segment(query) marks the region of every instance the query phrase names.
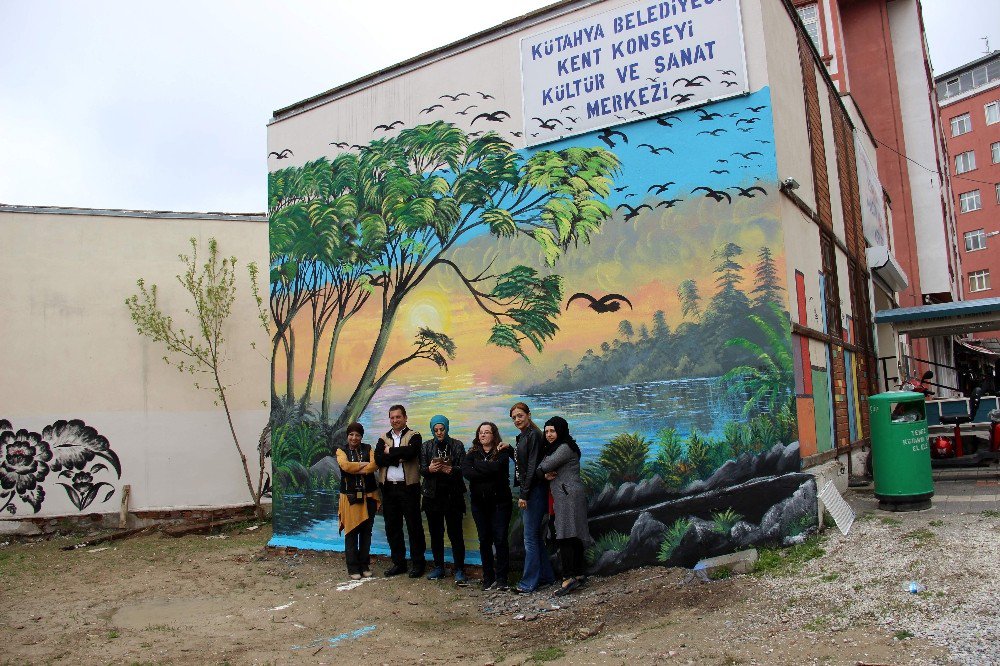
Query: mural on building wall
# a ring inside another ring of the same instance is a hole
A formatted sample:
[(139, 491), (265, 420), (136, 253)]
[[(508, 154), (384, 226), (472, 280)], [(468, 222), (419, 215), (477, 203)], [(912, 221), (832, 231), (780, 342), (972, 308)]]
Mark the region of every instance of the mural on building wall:
[(86, 509), (100, 497), (100, 503), (107, 502), (114, 494), (116, 489), (113, 483), (99, 478), (110, 478), (110, 471), (114, 472), (116, 480), (121, 478), (121, 463), (106, 438), (81, 420), (58, 420), (42, 429), (41, 433), (21, 429), (15, 430), (10, 421), (0, 418), (0, 511), (16, 515), (19, 504), (29, 506), (37, 514), (46, 498), (46, 488), (51, 492), (56, 487), (61, 487), (72, 504), (80, 511)]
[[(525, 400), (539, 423), (556, 414), (566, 417), (582, 449), (593, 546), (588, 553), (594, 570), (605, 573), (652, 563), (692, 565), (700, 557), (794, 538), (816, 526), (815, 483), (800, 470), (793, 391), (794, 373), (768, 89), (748, 95), (646, 119), (639, 110), (621, 117), (623, 124), (529, 149), (514, 149), (523, 132), (490, 92), (445, 90), (421, 104), (421, 125), (376, 118), (370, 138), (324, 137), (333, 154), (268, 174), (271, 224), (272, 401), (275, 545), (343, 549), (336, 522), (339, 472), (331, 447), (340, 443), (347, 423), (360, 420), (370, 442), (388, 429), (387, 409), (397, 401), (407, 406), (411, 426), (428, 436), (427, 420), (435, 413), (449, 416), (452, 434), (469, 443), (480, 420), (506, 423), (510, 404)], [(555, 120), (570, 125), (581, 111), (567, 103)], [(377, 525), (373, 552), (388, 552)], [(500, 433), (510, 442), (516, 433), (509, 426)], [(553, 118), (528, 120), (543, 127)], [(467, 560), (477, 556), (471, 540)]]

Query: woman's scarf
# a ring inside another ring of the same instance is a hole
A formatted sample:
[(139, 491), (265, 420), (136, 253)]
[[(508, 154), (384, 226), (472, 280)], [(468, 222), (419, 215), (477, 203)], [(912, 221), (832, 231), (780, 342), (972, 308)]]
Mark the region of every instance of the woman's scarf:
[(544, 440), (545, 444), (544, 455), (547, 456), (551, 454), (562, 444), (567, 444), (579, 459), (582, 453), (575, 439), (570, 435), (567, 421), (561, 417), (556, 416), (551, 418), (544, 423), (546, 427), (553, 426), (557, 436), (556, 441), (550, 444), (547, 439)]
[[(449, 433), (450, 422), (444, 415), (435, 415), (430, 420), (431, 435), (435, 443), (439, 448), (444, 447), (448, 447), (450, 438)], [(445, 430), (445, 436), (443, 440), (437, 440), (437, 439), (433, 432), (434, 428), (438, 424), (443, 425)]]

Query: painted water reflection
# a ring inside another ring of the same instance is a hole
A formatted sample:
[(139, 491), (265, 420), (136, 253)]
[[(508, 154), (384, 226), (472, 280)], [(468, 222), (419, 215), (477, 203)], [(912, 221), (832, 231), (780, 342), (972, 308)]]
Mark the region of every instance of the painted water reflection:
[[(589, 388), (573, 392), (527, 395), (513, 393), (510, 388), (477, 383), (469, 375), (451, 378), (451, 385), (466, 384), (462, 389), (444, 389), (431, 380), (407, 386), (386, 386), (375, 397), (360, 420), (366, 429), (365, 441), (374, 444), (379, 433), (388, 429), (387, 416), (389, 406), (400, 402), (407, 406), (410, 427), (427, 436), (429, 418), (436, 414), (445, 414), (451, 421), (450, 434), (468, 446), (477, 425), (484, 420), (497, 421), (505, 440), (512, 442), (516, 433), (508, 418), (509, 406), (522, 399), (532, 407), (532, 415), (539, 425), (552, 415), (560, 414), (567, 418), (583, 452), (584, 460), (596, 457), (605, 443), (622, 432), (636, 432), (652, 440), (662, 428), (672, 427), (685, 436), (694, 430), (718, 439), (726, 422), (738, 419), (744, 401), (730, 395), (715, 377), (638, 383), (620, 386)], [(271, 544), (318, 549), (343, 550), (343, 538), (337, 531), (337, 493), (333, 491), (312, 491), (307, 493), (287, 494), (275, 498), (274, 509), (275, 536)], [(475, 526), (470, 513), (466, 513), (464, 528), (468, 563), (480, 564)], [(388, 554), (382, 518), (377, 516), (371, 551), (377, 554)]]

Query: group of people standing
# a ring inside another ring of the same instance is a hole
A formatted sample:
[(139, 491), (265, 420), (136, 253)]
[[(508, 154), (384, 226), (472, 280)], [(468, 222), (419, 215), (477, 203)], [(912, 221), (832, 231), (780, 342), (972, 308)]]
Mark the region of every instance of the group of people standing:
[[(446, 531), (451, 546), (456, 584), (466, 585), (463, 520), (466, 509), (466, 481), (480, 545), (484, 589), (508, 590), (509, 558), (508, 534), (514, 499), (510, 481), (510, 461), (514, 462), (514, 483), (522, 516), (524, 540), (524, 569), (514, 591), (528, 594), (557, 580), (544, 543), (544, 515), (552, 513), (563, 578), (556, 595), (568, 594), (586, 581), (585, 545), (590, 542), (585, 491), (580, 476), (581, 450), (569, 432), (568, 422), (559, 416), (547, 420), (542, 431), (533, 423), (528, 405), (519, 401), (509, 411), (518, 433), (514, 447), (503, 441), (495, 422), (480, 423), (470, 450), (450, 435), (448, 418), (438, 414), (429, 421), (433, 437), (425, 442), (419, 433), (408, 427), (405, 406), (393, 405), (389, 410), (389, 429), (373, 447), (363, 442), (364, 428), (357, 422), (347, 427), (347, 446), (336, 451), (342, 474), (339, 510), (340, 530), (345, 533), (345, 550), (348, 572), (353, 580), (371, 576), (370, 548), (374, 517), (381, 509), (392, 563), (383, 573), (387, 578), (405, 573), (415, 579), (426, 573), (425, 542), (421, 510), (426, 514), (434, 562), (428, 580), (445, 578), (444, 539)], [(408, 569), (403, 524), (409, 537), (410, 564)]]

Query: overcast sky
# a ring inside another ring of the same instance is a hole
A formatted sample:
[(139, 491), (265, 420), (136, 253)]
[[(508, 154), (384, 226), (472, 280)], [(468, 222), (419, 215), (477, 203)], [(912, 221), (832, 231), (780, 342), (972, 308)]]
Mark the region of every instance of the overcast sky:
[[(492, 3), (465, 0), (381, 1), (260, 0), (140, 2), (133, 0), (78, 1), (0, 0), (0, 203), (196, 211), (258, 212), (266, 208), (266, 125), (273, 111), (358, 77), (546, 5), (550, 1), (514, 0)], [(985, 44), (979, 37), (989, 37), (991, 49), (1000, 48), (1000, 0), (922, 0), (934, 71), (943, 72), (983, 55)]]

